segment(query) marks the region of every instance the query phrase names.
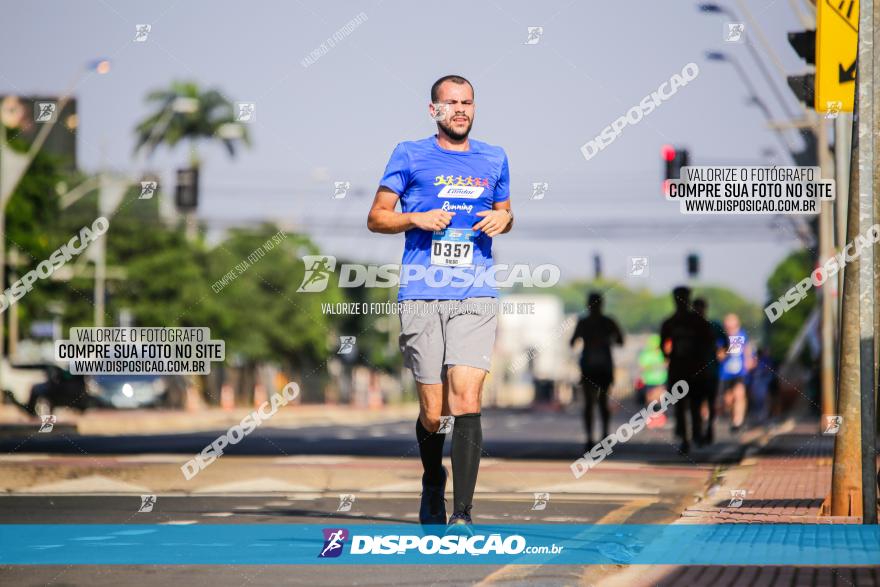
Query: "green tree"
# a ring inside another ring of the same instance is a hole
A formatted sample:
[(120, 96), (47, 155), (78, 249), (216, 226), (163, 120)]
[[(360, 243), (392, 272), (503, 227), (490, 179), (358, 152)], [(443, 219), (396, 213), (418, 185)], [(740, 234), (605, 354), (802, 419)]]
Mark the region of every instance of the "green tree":
[[(14, 255), (21, 263), (6, 275), (7, 279), (1, 290), (34, 268), (63, 243), (67, 242), (74, 233), (67, 230), (60, 214), (58, 188), (61, 184), (76, 185), (84, 179), (80, 174), (68, 172), (65, 158), (42, 149), (36, 155), (14, 190), (6, 208), (5, 233), (8, 264)], [(51, 302), (70, 299), (70, 303), (65, 305), (81, 306), (83, 311), (91, 306), (90, 290), (87, 296), (79, 295), (73, 291), (70, 283), (42, 280), (34, 285), (33, 289), (16, 304), (21, 332), (26, 335), (32, 321), (50, 319), (48, 308)], [(29, 144), (12, 129), (7, 129), (8, 146), (21, 153), (28, 151)]]
[[(814, 289), (810, 289), (802, 301), (787, 311), (771, 325), (765, 318), (766, 332), (766, 338), (771, 356), (778, 361), (782, 360), (802, 327), (817, 303), (817, 297)], [(774, 269), (767, 281), (768, 303), (776, 300), (805, 277), (810, 275), (813, 268), (813, 254), (806, 250), (800, 250), (789, 255)]]
[[(252, 370), (259, 362), (275, 362), (306, 375), (316, 370), (325, 371), (321, 365), (336, 350), (338, 342), (335, 318), (322, 310), (321, 304), (342, 302), (344, 298), (331, 279), (325, 292), (297, 292), (306, 272), (301, 256), (319, 254), (317, 246), (304, 236), (295, 234), (279, 235), (276, 226), (266, 225), (259, 228), (234, 230), (227, 239), (213, 248), (205, 259), (209, 295), (214, 296), (223, 307), (223, 320), (217, 322), (217, 336), (226, 340), (227, 359), (234, 358), (247, 370)], [(317, 392), (304, 388), (304, 394)]]
[(190, 162), (193, 167), (198, 167), (200, 163), (196, 145), (201, 141), (222, 142), (230, 156), (234, 156), (239, 142), (250, 145), (250, 138), (245, 126), (235, 121), (233, 104), (217, 89), (202, 91), (194, 81), (174, 81), (168, 88), (148, 93), (147, 101), (157, 106), (156, 111), (138, 124), (136, 128), (137, 137), (135, 153), (145, 149), (149, 156), (160, 144), (172, 149), (182, 141), (189, 142)]
[[(585, 312), (587, 294), (594, 291), (604, 294), (604, 311), (617, 319), (623, 329), (628, 332), (656, 332), (662, 322), (674, 312), (674, 306), (671, 295), (667, 293), (656, 294), (645, 288), (634, 290), (621, 283), (608, 280), (582, 280), (569, 282), (542, 291), (558, 296), (562, 299), (566, 312)], [(709, 305), (709, 318), (720, 319), (725, 314), (732, 312), (738, 314), (747, 329), (751, 328), (753, 335), (759, 334), (761, 310), (754, 304), (733, 291), (723, 287), (703, 285), (694, 288), (693, 297), (704, 297)]]

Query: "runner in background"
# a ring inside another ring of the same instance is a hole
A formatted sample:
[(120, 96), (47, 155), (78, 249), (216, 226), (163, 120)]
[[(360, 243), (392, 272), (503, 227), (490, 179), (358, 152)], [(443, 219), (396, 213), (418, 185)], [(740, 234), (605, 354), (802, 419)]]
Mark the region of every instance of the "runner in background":
[(744, 425), (748, 404), (745, 381), (746, 375), (754, 366), (754, 360), (751, 344), (748, 336), (736, 314), (730, 313), (724, 317), (724, 328), (728, 341), (728, 348), (721, 361), (721, 372), (720, 377), (722, 384), (725, 409), (731, 413), (731, 433), (738, 433)]
[(748, 392), (750, 400), (749, 410), (753, 419), (759, 423), (764, 423), (771, 418), (772, 401), (778, 392), (778, 378), (775, 364), (766, 349), (760, 347), (756, 354), (756, 366), (748, 375)]
[(706, 321), (692, 310), (690, 304), (691, 290), (681, 285), (673, 290), (673, 295), (676, 312), (661, 325), (660, 334), (663, 352), (669, 359), (667, 385), (669, 389), (674, 383), (684, 380), (688, 385), (688, 393), (675, 404), (676, 424), (676, 434), (681, 439), (680, 451), (685, 454), (690, 453), (691, 439), (702, 444), (702, 427), (700, 413), (700, 392), (707, 350), (714, 347), (712, 331)]
[(573, 346), (578, 339), (583, 340), (583, 348), (580, 361), (581, 373), (581, 387), (584, 393), (584, 425), (587, 438), (586, 451), (590, 450), (594, 444), (593, 429), (593, 421), (594, 405), (598, 400), (603, 430), (601, 438), (605, 438), (609, 433), (610, 410), (608, 399), (609, 390), (613, 380), (614, 367), (611, 350), (612, 344), (623, 345), (623, 335), (617, 323), (611, 318), (602, 313), (603, 298), (600, 293), (592, 292), (587, 299), (588, 314), (579, 320), (569, 344)]
[[(653, 334), (648, 336), (645, 347), (640, 351), (638, 358), (641, 385), (639, 391), (639, 395), (643, 404), (647, 405), (656, 400), (660, 399), (664, 391), (667, 377), (667, 362), (661, 348), (661, 340), (659, 335)], [(660, 428), (668, 421), (665, 413), (650, 415), (646, 423), (647, 428)]]
[(717, 413), (717, 398), (720, 382), (719, 370), (720, 372), (719, 358), (725, 355), (727, 348), (727, 339), (723, 327), (719, 322), (707, 319), (708, 302), (703, 298), (696, 298), (693, 303), (693, 310), (708, 323), (712, 331), (715, 342), (715, 346), (706, 348), (706, 365), (703, 371), (704, 379), (702, 383), (700, 413), (705, 425), (702, 443), (707, 445), (714, 443), (714, 423)]

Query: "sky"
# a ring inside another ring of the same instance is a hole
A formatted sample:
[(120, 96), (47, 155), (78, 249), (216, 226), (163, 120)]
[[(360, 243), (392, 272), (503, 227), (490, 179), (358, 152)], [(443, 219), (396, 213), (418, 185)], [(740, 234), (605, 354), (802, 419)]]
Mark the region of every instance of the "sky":
[[(185, 148), (158, 152), (149, 162), (133, 157), (134, 126), (152, 112), (144, 97), (174, 80), (194, 80), (205, 88), (217, 88), (232, 101), (256, 103), (255, 120), (249, 124), (253, 146), (232, 159), (217, 145), (202, 145), (202, 192), (198, 215), (213, 231), (268, 219), (310, 234), (326, 254), (377, 263), (399, 262), (403, 237), (367, 232), (366, 215), (390, 153), (398, 142), (426, 137), (436, 132), (427, 112), (430, 85), (440, 76), (455, 72), (473, 81), (477, 108), (471, 137), (503, 147), (509, 156), (515, 229), (494, 241), (497, 262), (557, 263), (563, 280), (591, 277), (594, 255), (600, 255), (605, 275), (660, 292), (686, 281), (685, 256), (693, 251), (701, 255), (701, 282), (724, 285), (759, 303), (764, 302), (766, 277), (775, 265), (798, 245), (790, 218), (778, 216), (685, 216), (661, 195), (661, 145), (687, 147), (694, 165), (792, 164), (730, 63), (706, 60), (705, 51), (722, 51), (740, 62), (776, 119), (784, 119), (783, 110), (743, 44), (724, 42), (726, 22), (746, 22), (746, 33), (761, 53), (790, 111), (800, 108), (773, 64), (777, 58), (788, 75), (806, 68), (786, 42), (786, 32), (804, 29), (794, 9), (809, 10), (803, 0), (721, 1), (736, 17), (699, 12), (696, 2), (674, 0), (560, 1), (478, 1), (454, 5), (386, 0), (366, 2), (289, 2), (173, 1), (131, 2), (51, 0), (39, 3), (13, 3), (2, 10), (9, 25), (0, 37), (0, 94), (61, 94), (89, 60), (103, 56), (113, 63), (109, 75), (87, 75), (74, 86), (79, 111), (78, 158), (84, 171), (110, 169), (138, 179), (145, 169), (155, 170), (170, 189), (174, 170), (188, 160)], [(579, 148), (691, 61), (699, 67), (699, 76), (588, 161)], [(302, 61), (356, 17), (359, 22), (310, 64)], [(631, 256), (648, 256), (648, 276), (625, 276)], [(333, 199), (335, 180), (352, 182), (346, 198)], [(145, 42), (133, 42), (138, 23), (152, 26)], [(528, 27), (544, 27), (539, 42), (527, 45)], [(544, 198), (532, 199), (533, 182), (549, 184)], [(776, 59), (759, 44), (759, 32), (768, 40)], [(744, 17), (743, 5), (750, 10), (758, 29)]]

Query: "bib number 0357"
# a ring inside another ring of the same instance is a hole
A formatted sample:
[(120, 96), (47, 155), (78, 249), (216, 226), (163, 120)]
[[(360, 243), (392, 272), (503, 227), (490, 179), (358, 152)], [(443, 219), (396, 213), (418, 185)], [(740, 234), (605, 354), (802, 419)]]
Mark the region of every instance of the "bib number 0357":
[(456, 266), (471, 266), (473, 262), (473, 244), (474, 234), (472, 229), (446, 229), (434, 232), (432, 238), (431, 265)]

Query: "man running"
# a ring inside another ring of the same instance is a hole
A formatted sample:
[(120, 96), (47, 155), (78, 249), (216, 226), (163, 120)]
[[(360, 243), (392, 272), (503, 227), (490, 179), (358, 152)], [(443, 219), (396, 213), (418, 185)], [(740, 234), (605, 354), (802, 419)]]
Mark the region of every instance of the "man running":
[[(382, 234), (406, 233), (399, 293), (401, 330), (399, 340), (405, 365), (413, 371), (421, 406), (416, 431), (423, 468), (420, 520), (423, 524), (447, 524), (444, 493), (448, 471), (441, 465), (445, 434), (438, 434), (442, 416), (454, 415), (451, 454), (454, 502), (448, 526), (469, 532), (472, 503), (482, 449), (482, 430), (480, 416), (482, 384), (490, 366), (497, 324), (497, 292), (486, 277), (493, 264), (492, 238), (512, 229), (507, 155), (502, 148), (468, 138), (475, 117), (474, 87), (462, 76), (450, 75), (439, 79), (432, 85), (429, 112), (437, 124), (437, 134), (421, 140), (399, 143), (392, 153), (368, 216), (368, 229)], [(401, 212), (394, 210), (400, 200)]]
[[(663, 322), (660, 332), (664, 353), (669, 359), (667, 388), (671, 388), (672, 383), (684, 379), (688, 384), (689, 394), (675, 404), (676, 424), (676, 432), (681, 440), (680, 451), (686, 455), (690, 450), (690, 438), (702, 444), (702, 429), (700, 413), (699, 391), (708, 348), (714, 348), (713, 335), (708, 323), (691, 309), (690, 302), (691, 292), (689, 288), (681, 286), (672, 290), (676, 311), (670, 318)], [(686, 422), (690, 415), (690, 433)]]
[(585, 452), (589, 452), (594, 444), (594, 439), (592, 434), (594, 405), (598, 400), (602, 423), (602, 438), (607, 437), (609, 432), (610, 410), (608, 402), (608, 392), (613, 380), (614, 369), (611, 348), (612, 344), (623, 345), (623, 334), (615, 321), (602, 313), (603, 300), (601, 294), (594, 292), (589, 294), (587, 301), (588, 314), (578, 321), (570, 343), (572, 347), (579, 338), (583, 341), (583, 349), (580, 362), (581, 370), (581, 386), (585, 395), (584, 424), (587, 437)]

